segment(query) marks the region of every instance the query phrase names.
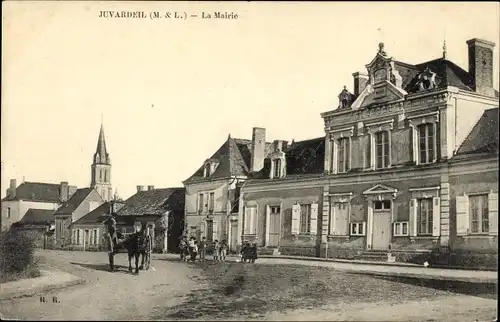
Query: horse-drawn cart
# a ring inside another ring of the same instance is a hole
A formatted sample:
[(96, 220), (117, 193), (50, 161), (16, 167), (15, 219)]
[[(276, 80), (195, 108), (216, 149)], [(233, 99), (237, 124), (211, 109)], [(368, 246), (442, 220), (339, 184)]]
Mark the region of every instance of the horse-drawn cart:
[[(119, 253), (127, 253), (129, 261), (129, 271), (132, 271), (132, 258), (135, 258), (135, 273), (138, 274), (141, 269), (149, 270), (151, 263), (151, 257), (153, 249), (154, 231), (154, 221), (150, 220), (141, 216), (135, 220), (133, 225), (134, 229), (134, 233), (119, 232), (125, 230), (126, 227), (130, 227), (130, 222), (132, 218), (128, 218), (126, 223), (120, 222), (116, 216), (115, 217), (106, 219), (104, 223), (106, 226), (108, 220), (115, 221), (115, 228), (113, 233), (113, 229), (108, 231), (107, 235), (108, 245), (108, 252), (110, 268), (111, 272), (115, 270), (114, 260), (114, 256)], [(139, 257), (142, 255), (141, 265), (139, 267)]]

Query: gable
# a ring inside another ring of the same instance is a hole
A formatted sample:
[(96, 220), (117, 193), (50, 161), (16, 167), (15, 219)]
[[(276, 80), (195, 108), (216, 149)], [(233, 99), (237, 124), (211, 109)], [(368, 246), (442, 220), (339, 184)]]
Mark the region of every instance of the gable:
[(397, 189), (393, 188), (392, 187), (380, 184), (377, 184), (377, 185), (371, 188), (364, 191), (363, 193), (364, 195), (373, 194), (394, 193), (398, 192), (397, 191)]

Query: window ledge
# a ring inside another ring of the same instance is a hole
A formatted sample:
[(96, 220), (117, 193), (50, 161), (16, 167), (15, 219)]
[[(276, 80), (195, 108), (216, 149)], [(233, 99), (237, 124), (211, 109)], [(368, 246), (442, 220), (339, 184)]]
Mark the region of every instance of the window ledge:
[(367, 235), (364, 234), (352, 234), (348, 237), (363, 237)]
[(352, 236), (348, 235), (327, 235), (328, 238), (343, 238), (348, 239)]
[(413, 240), (437, 240), (441, 237), (439, 236), (411, 236), (410, 239)]
[(458, 236), (466, 239), (491, 239), (497, 236), (498, 235), (488, 234), (469, 234), (471, 235), (462, 236)]

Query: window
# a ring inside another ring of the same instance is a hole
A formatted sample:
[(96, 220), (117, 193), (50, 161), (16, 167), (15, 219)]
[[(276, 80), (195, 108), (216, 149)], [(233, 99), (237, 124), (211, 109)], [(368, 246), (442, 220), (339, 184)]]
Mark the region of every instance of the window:
[(10, 218), (11, 216), (11, 209), (9, 206), (7, 209), (7, 218)]
[(345, 236), (349, 235), (349, 222), (350, 204), (347, 202), (340, 202), (332, 201), (330, 204), (330, 235), (338, 235)]
[(427, 124), (422, 124), (418, 126), (419, 144), (419, 163), (429, 163), (434, 161), (435, 148), (434, 145), (434, 135), (435, 137), (434, 128), (434, 124), (430, 123), (425, 123)]
[(408, 236), (408, 222), (395, 222), (394, 225), (394, 230), (393, 235), (397, 237), (398, 236)]
[(389, 166), (389, 132), (387, 131), (382, 131), (375, 134), (375, 146), (376, 164), (376, 168), (385, 168)]
[(104, 182), (107, 182), (107, 170), (104, 170)]
[(211, 167), (210, 163), (207, 163), (205, 166), (204, 171), (204, 175), (205, 177), (209, 177), (211, 174)]
[(252, 235), (256, 234), (257, 218), (257, 208), (256, 206), (253, 206), (249, 207), (245, 207), (244, 228), (244, 234), (247, 234)]
[(489, 233), (489, 218), (488, 199), (488, 195), (484, 195), (477, 195), (469, 196), (469, 206), (471, 225), (471, 233)]
[(350, 139), (348, 138), (342, 138), (338, 140), (338, 172), (346, 172), (350, 170)]
[(350, 235), (353, 236), (364, 236), (365, 234), (365, 223), (363, 222), (355, 222), (351, 223)]
[(209, 195), (209, 211), (213, 211), (214, 209), (214, 192), (211, 192)]
[(274, 163), (274, 170), (273, 177), (276, 178), (280, 178), (281, 176), (281, 160), (279, 159), (277, 159), (273, 161)]
[(214, 222), (211, 220), (207, 220), (206, 222), (207, 226), (206, 234), (207, 241), (212, 242), (213, 240), (213, 236)]
[(76, 244), (79, 245), (80, 243), (80, 229), (77, 229), (77, 240)]
[(389, 210), (391, 209), (391, 201), (389, 200), (385, 200), (383, 201), (375, 201), (374, 204), (374, 209), (378, 211)]
[(204, 200), (203, 196), (204, 197), (203, 193), (200, 193), (199, 195), (199, 199), (198, 210), (200, 213), (203, 209), (204, 205), (204, 201), (203, 198)]
[(280, 214), (280, 206), (270, 206), (270, 213), (273, 214)]
[(102, 168), (99, 172), (100, 176), (100, 181), (102, 181), (103, 177), (103, 171)]
[(433, 198), (426, 198), (424, 199), (418, 199), (417, 204), (418, 210), (417, 208), (418, 231), (418, 235), (432, 235), (433, 229)]
[(301, 211), (300, 220), (300, 228), (299, 232), (302, 233), (308, 233), (310, 232), (311, 212), (311, 205), (309, 204), (303, 204), (299, 206)]
[(98, 243), (98, 230), (96, 229), (94, 229), (93, 239), (95, 240), (93, 242), (96, 246)]

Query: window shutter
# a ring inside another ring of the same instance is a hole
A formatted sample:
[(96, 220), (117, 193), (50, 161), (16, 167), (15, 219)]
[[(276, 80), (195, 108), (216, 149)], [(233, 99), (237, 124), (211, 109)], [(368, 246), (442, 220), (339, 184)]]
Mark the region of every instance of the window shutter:
[(318, 208), (318, 203), (312, 203), (311, 205), (310, 224), (310, 232), (312, 235), (316, 235), (317, 233), (317, 226)]
[(257, 226), (257, 207), (251, 207), (250, 220), (250, 229), (249, 233), (252, 234), (256, 234)]
[(300, 209), (301, 209), (299, 204), (297, 204), (292, 206), (292, 217), (291, 230), (291, 234), (295, 235), (299, 233), (300, 219)]
[(83, 245), (83, 236), (84, 238), (83, 233), (83, 229), (79, 229), (79, 238), (78, 243), (79, 245)]
[(494, 235), (498, 235), (498, 193), (490, 193), (488, 196), (488, 201), (489, 223), (489, 234)]
[(469, 212), (468, 214), (469, 203), (468, 196), (456, 196), (456, 220), (457, 236), (463, 236), (468, 235), (469, 231)]
[(251, 208), (247, 207), (245, 207), (245, 212), (243, 230), (243, 234), (249, 234), (249, 224), (250, 220)]
[(432, 235), (435, 236), (440, 236), (441, 227), (440, 224), (440, 199), (439, 197), (435, 197), (434, 199), (433, 197), (433, 228)]
[(412, 199), (410, 200), (409, 209), (410, 213), (409, 214), (409, 235), (412, 236), (417, 236), (417, 201), (416, 199)]
[(353, 233), (353, 227), (354, 223), (349, 223), (349, 230), (348, 235), (352, 235)]
[(99, 244), (100, 239), (99, 238), (99, 229), (96, 229), (95, 232), (95, 237), (94, 237), (96, 241), (96, 244)]
[(212, 239), (213, 241), (218, 240), (218, 222), (214, 220), (213, 222), (212, 220), (213, 230), (213, 234)]

